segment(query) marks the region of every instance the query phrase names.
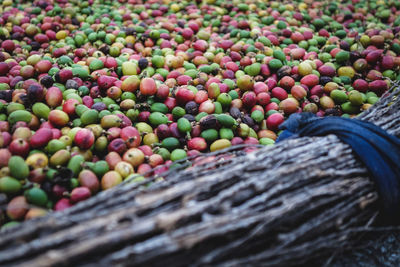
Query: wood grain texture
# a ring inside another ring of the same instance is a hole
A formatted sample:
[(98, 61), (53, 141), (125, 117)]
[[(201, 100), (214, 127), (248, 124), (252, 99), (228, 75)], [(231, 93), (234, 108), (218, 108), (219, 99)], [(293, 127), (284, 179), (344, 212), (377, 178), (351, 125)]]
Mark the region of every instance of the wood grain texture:
[[(19, 226), (2, 232), (0, 240), (0, 265), (41, 266), (188, 266), (238, 266), (251, 265), (274, 266), (291, 266), (309, 262), (330, 255), (335, 251), (348, 248), (364, 228), (370, 225), (379, 214), (379, 197), (365, 167), (357, 159), (348, 145), (341, 143), (336, 136), (291, 139), (246, 155), (238, 151), (229, 152), (236, 157), (220, 156), (224, 153), (212, 153), (217, 157), (212, 162), (190, 168), (173, 170), (166, 174), (163, 182), (155, 182), (149, 186), (144, 183), (123, 185), (101, 193), (63, 212), (51, 214), (45, 217), (25, 222)], [(375, 123), (395, 135), (400, 136), (400, 90), (396, 89), (358, 118)]]

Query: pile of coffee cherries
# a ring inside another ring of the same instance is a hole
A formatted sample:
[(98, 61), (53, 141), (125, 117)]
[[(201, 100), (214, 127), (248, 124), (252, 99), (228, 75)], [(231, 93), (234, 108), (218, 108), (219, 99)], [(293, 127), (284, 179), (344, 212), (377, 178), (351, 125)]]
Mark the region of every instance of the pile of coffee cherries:
[(369, 108), (389, 89), (394, 80), (400, 80), (400, 0), (345, 0), (340, 2), (304, 0), (272, 1), (251, 0), (155, 1), (125, 0), (45, 0), (21, 1), (3, 0), (0, 9), (0, 202), (0, 225), (10, 227), (21, 221), (44, 215), (51, 210), (60, 211), (127, 180), (142, 181), (150, 175), (158, 176), (188, 157), (241, 144), (273, 145), (279, 133), (279, 125), (293, 113), (311, 112), (321, 116), (341, 116), (352, 117)]

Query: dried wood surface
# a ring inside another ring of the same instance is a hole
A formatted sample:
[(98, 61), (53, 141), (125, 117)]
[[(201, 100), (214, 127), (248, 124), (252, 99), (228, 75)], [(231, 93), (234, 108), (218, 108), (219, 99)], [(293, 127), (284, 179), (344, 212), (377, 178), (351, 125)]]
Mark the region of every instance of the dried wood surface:
[[(129, 183), (104, 192), (63, 212), (56, 213), (24, 223), (0, 234), (0, 266), (14, 265), (27, 266), (194, 266), (244, 266), (248, 265), (267, 266), (291, 266), (317, 261), (347, 248), (379, 218), (379, 197), (365, 167), (360, 163), (347, 145), (340, 142), (335, 135), (323, 137), (293, 139), (247, 154), (232, 150), (230, 154), (236, 157), (225, 157), (222, 152), (211, 154), (217, 156), (212, 162), (187, 169), (182, 168), (170, 171), (163, 182), (155, 182), (150, 185)], [(400, 136), (400, 100), (398, 96), (400, 90), (397, 89), (359, 117), (379, 125), (393, 134)]]

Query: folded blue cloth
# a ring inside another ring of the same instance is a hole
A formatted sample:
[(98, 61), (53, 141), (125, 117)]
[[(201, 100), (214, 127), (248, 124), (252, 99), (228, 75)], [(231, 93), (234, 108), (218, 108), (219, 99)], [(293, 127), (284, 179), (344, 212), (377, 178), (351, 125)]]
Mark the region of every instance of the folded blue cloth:
[(399, 217), (400, 201), (400, 139), (394, 136), (389, 134), (381, 128), (371, 123), (355, 119), (351, 119), (340, 117), (328, 117), (320, 118), (311, 113), (297, 113), (291, 115), (285, 122), (280, 125), (280, 129), (284, 130), (277, 139), (277, 142), (290, 138), (305, 136), (323, 136), (331, 134), (335, 135), (343, 142), (349, 145), (360, 159), (365, 165), (373, 177), (376, 184), (377, 190), (381, 197), (384, 210), (391, 218)]

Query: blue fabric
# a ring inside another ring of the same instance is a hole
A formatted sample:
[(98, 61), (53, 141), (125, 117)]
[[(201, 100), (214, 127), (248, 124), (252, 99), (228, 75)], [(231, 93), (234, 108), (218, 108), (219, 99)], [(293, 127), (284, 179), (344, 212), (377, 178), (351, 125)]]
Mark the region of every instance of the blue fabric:
[(349, 145), (360, 159), (365, 165), (374, 179), (379, 194), (382, 200), (383, 208), (387, 215), (394, 219), (399, 217), (400, 201), (400, 139), (394, 136), (389, 134), (381, 128), (371, 123), (355, 119), (351, 119), (340, 117), (330, 117), (320, 118), (311, 113), (297, 113), (290, 116), (289, 119), (280, 125), (280, 129), (284, 130), (277, 139), (277, 142), (290, 138), (305, 136), (323, 136), (331, 134), (335, 134), (341, 141)]

